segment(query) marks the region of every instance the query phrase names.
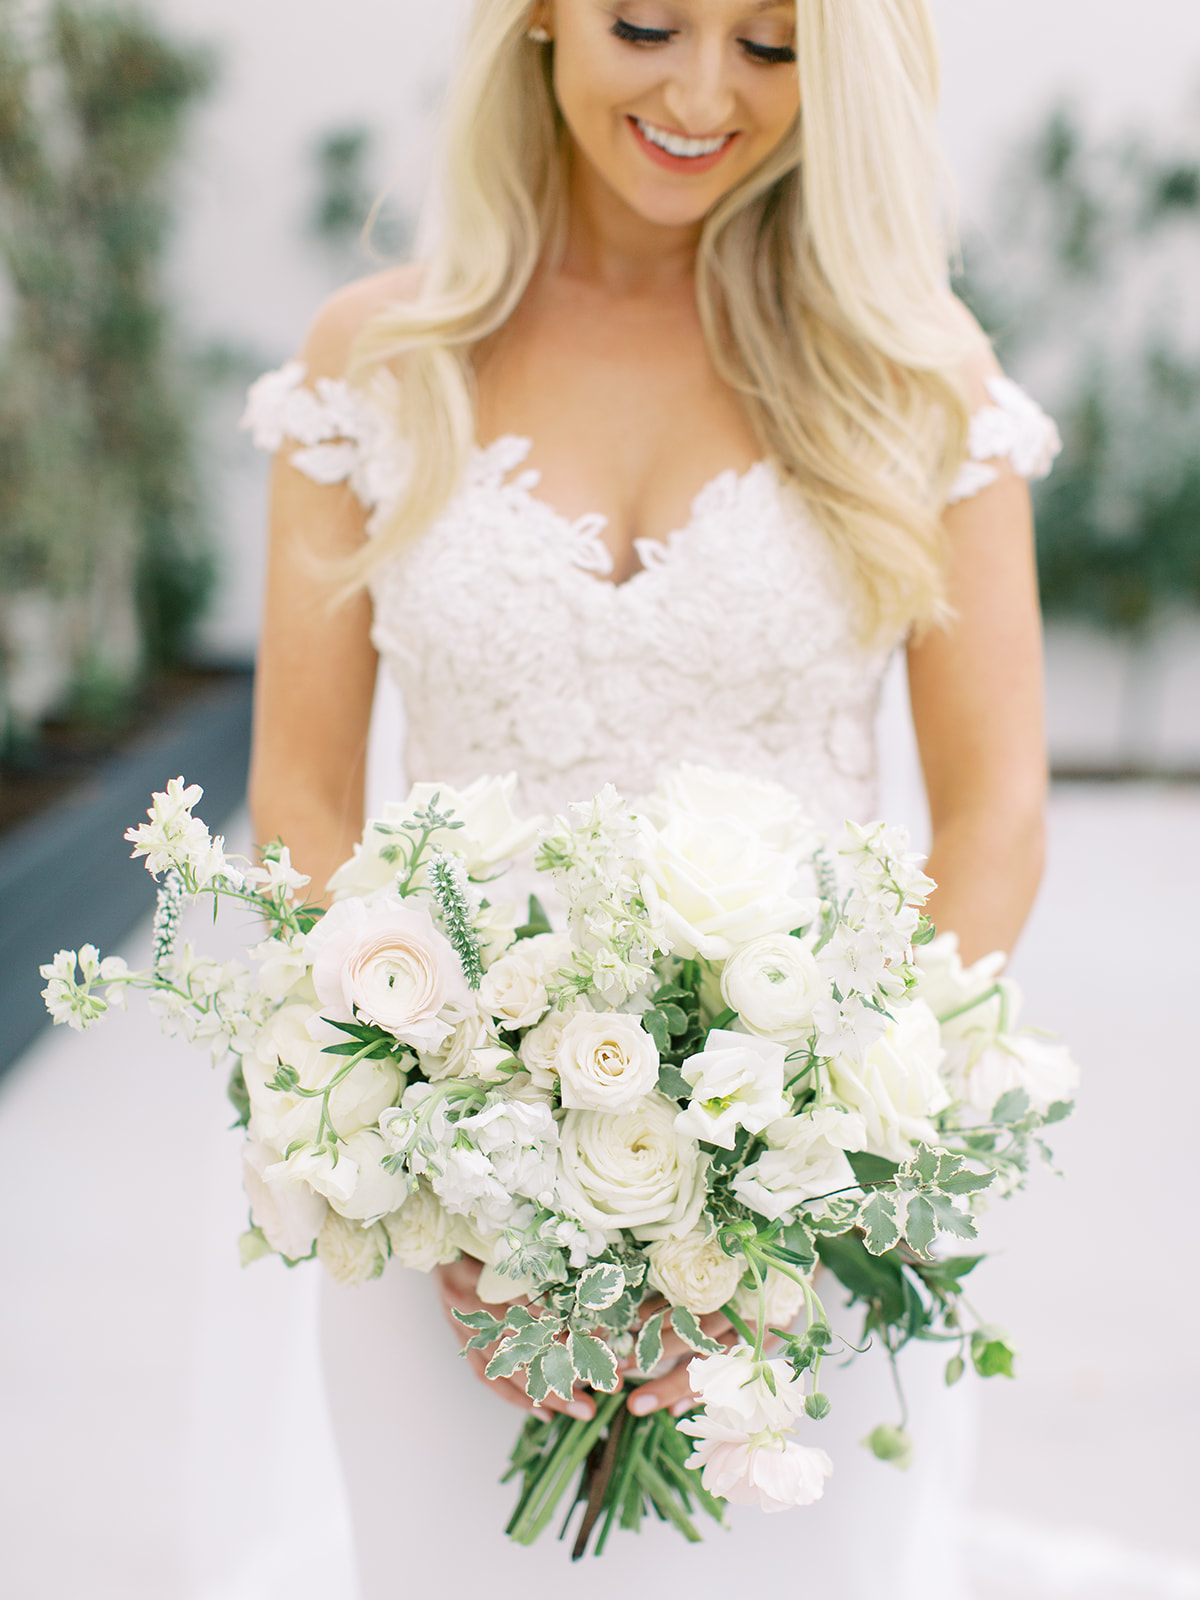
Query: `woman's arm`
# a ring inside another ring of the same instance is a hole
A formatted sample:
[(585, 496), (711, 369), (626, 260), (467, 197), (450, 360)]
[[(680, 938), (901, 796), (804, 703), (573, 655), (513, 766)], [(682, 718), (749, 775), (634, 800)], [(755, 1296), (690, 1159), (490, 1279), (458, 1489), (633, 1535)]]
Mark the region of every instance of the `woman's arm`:
[[(1041, 633), (1030, 499), (1027, 485), (1003, 464), (999, 482), (946, 512), (952, 550), (948, 594), (956, 615), (946, 628), (935, 628), (907, 650), (911, 702), (931, 813), (932, 847), (928, 870), (939, 886), (928, 907), (938, 929), (957, 932), (964, 960), (970, 962), (996, 949), (1011, 950), (1033, 903), (1042, 872), (1047, 774), (1044, 730)], [(1000, 371), (989, 351), (982, 354), (968, 386), (972, 405), (988, 403), (983, 381)]]
[[(378, 661), (370, 641), (370, 601), (364, 592), (334, 607), (335, 580), (321, 568), (351, 555), (365, 540), (365, 512), (347, 485), (317, 485), (290, 464), (290, 446), (285, 444), (273, 467), (265, 612), (257, 668), (250, 802), (256, 838), (260, 845), (279, 837), (290, 847), (295, 866), (312, 877), (311, 897), (321, 899), (330, 874), (349, 856), (362, 831), (367, 737)], [(310, 378), (343, 376), (354, 337), (370, 316), (409, 289), (404, 274), (390, 273), (353, 285), (332, 298), (318, 316), (301, 355)]]

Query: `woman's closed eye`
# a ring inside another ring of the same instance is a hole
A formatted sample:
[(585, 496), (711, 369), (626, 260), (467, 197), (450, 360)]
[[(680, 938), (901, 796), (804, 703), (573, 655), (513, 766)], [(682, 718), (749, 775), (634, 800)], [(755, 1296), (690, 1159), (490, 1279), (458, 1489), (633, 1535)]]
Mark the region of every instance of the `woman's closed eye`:
[(747, 39), (740, 39), (739, 42), (749, 59), (763, 65), (779, 65), (794, 64), (796, 60), (795, 50), (790, 46), (770, 46)]
[[(613, 36), (627, 43), (637, 46), (658, 46), (668, 43), (679, 31), (673, 29), (640, 27), (621, 18), (616, 18), (610, 30)], [(755, 63), (763, 65), (782, 65), (795, 63), (796, 58), (794, 49), (790, 46), (770, 46), (754, 40), (742, 38), (737, 41), (748, 58)]]
[(621, 18), (616, 18), (610, 30), (613, 36), (627, 43), (644, 46), (666, 44), (679, 30), (638, 27)]

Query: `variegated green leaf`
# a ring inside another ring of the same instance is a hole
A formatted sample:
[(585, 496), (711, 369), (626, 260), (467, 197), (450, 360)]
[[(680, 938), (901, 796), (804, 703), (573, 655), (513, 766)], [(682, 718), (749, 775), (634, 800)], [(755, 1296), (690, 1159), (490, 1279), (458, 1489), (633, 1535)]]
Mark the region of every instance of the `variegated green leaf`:
[(635, 1359), (639, 1370), (644, 1373), (649, 1373), (662, 1358), (663, 1352), (662, 1330), (666, 1311), (657, 1313), (648, 1319), (638, 1334), (635, 1349)]
[(873, 1255), (881, 1255), (895, 1246), (900, 1237), (900, 1228), (897, 1216), (897, 1197), (894, 1191), (876, 1190), (864, 1201), (859, 1212), (859, 1224), (863, 1229), (867, 1248)]
[(674, 1330), (683, 1343), (699, 1354), (718, 1354), (724, 1352), (724, 1345), (705, 1334), (695, 1316), (684, 1307), (673, 1306), (670, 1312), (671, 1320)]
[(582, 1310), (601, 1311), (614, 1304), (625, 1291), (625, 1275), (619, 1266), (611, 1264), (597, 1264), (587, 1269), (580, 1277), (576, 1291), (578, 1304)]
[(617, 1388), (619, 1380), (616, 1360), (610, 1349), (600, 1340), (591, 1335), (572, 1332), (569, 1337), (568, 1348), (576, 1379), (595, 1390), (611, 1392)]

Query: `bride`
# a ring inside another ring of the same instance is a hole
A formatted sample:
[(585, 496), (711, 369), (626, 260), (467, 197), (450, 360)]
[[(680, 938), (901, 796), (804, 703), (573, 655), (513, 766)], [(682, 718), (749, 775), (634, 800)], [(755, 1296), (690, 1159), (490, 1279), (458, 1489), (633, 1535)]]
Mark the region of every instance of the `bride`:
[[(286, 837), (297, 863), (323, 885), (362, 830), (368, 725), (380, 656), (403, 693), (408, 777), (465, 784), (483, 773), (517, 772), (525, 811), (554, 811), (610, 781), (632, 796), (649, 788), (658, 764), (693, 760), (782, 781), (826, 824), (873, 812), (876, 702), (888, 659), (903, 646), (933, 830), (934, 917), (971, 959), (1014, 943), (1039, 881), (1044, 789), (1038, 616), (1027, 478), (1047, 471), (1057, 443), (1052, 423), (1000, 372), (980, 331), (948, 289), (948, 237), (934, 129), (937, 65), (925, 0), (479, 0), (452, 98), (441, 226), (426, 260), (355, 283), (322, 308), (298, 361), (256, 385), (249, 415), (260, 444), (277, 452), (251, 798), (259, 838)], [(325, 1364), (353, 1504), (362, 1584), (372, 1600), (422, 1576), (503, 1595), (566, 1580), (561, 1549), (511, 1550), (501, 1535), (508, 1494), (494, 1485), (524, 1393), (507, 1382), (475, 1383), (434, 1303), (430, 1281), (395, 1267), (378, 1284), (328, 1295)], [(864, 1360), (832, 1384), (839, 1471), (822, 1504), (789, 1517), (739, 1519), (697, 1552), (653, 1528), (569, 1576), (574, 1594), (677, 1571), (700, 1597), (758, 1575), (828, 1600), (877, 1594), (960, 1597), (950, 1514), (962, 1484), (965, 1414), (941, 1386), (936, 1351), (911, 1347), (901, 1365), (922, 1450), (906, 1477), (854, 1444), (891, 1407), (878, 1366)], [(641, 1409), (688, 1402), (683, 1360), (630, 1400)], [(442, 1305), (473, 1305), (477, 1262), (441, 1269)]]

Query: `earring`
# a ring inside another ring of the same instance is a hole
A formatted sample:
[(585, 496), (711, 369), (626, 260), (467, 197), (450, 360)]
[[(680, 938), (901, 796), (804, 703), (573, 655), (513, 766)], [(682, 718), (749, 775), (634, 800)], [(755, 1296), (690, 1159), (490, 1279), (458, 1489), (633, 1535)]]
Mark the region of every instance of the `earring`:
[(526, 36), (530, 41), (542, 44), (550, 42), (551, 36), (548, 30), (544, 27), (540, 25), (536, 25), (529, 28)]

